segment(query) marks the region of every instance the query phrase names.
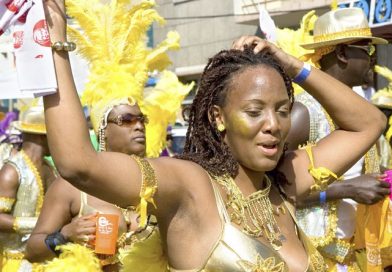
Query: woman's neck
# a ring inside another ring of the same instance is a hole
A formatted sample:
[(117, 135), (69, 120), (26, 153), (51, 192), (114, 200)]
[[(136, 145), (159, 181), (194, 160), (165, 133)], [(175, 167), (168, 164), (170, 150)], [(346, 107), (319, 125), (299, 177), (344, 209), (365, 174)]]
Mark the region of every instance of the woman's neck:
[(239, 169), (239, 173), (235, 179), (237, 186), (250, 189), (251, 185), (255, 190), (260, 190), (265, 188), (266, 184), (264, 178), (265, 172), (257, 172), (240, 166)]

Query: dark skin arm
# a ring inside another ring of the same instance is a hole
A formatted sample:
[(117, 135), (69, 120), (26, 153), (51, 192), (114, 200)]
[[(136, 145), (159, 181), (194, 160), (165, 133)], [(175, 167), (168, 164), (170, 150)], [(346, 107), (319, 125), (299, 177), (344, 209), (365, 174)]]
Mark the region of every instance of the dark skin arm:
[(92, 221), (88, 221), (89, 218), (95, 216), (93, 215), (76, 218), (72, 222), (72, 218), (77, 215), (78, 209), (80, 205), (75, 205), (76, 198), (80, 198), (80, 192), (63, 179), (59, 178), (53, 182), (46, 194), (43, 206), (37, 223), (28, 241), (26, 249), (26, 258), (32, 262), (42, 262), (56, 257), (54, 253), (46, 246), (45, 242), (46, 236), (60, 229), (60, 231), (66, 239), (72, 242), (80, 242), (80, 235), (84, 235), (87, 227), (88, 233), (95, 232), (95, 227), (89, 226), (96, 224)]
[[(380, 175), (363, 175), (352, 179), (346, 180), (343, 182), (336, 182), (329, 185), (326, 191), (327, 201), (331, 201), (346, 198), (350, 198), (359, 203), (370, 205), (376, 203), (385, 197), (389, 193), (388, 189), (390, 185), (380, 180)], [(287, 140), (288, 146), (288, 150), (296, 150), (298, 146), (306, 144), (309, 140), (310, 124), (310, 117), (307, 109), (301, 102), (295, 102), (293, 106), (291, 123), (292, 125)], [(315, 193), (305, 197), (298, 198), (296, 204), (298, 208), (320, 204), (320, 193)]]
[[(18, 174), (13, 166), (6, 163), (0, 171), (0, 197), (14, 198), (15, 200), (19, 184), (19, 179)], [(13, 225), (15, 218), (7, 212), (0, 212), (0, 232), (15, 232), (13, 229)]]
[[(346, 180), (343, 182), (336, 182), (328, 186), (328, 188), (326, 191), (327, 201), (339, 200), (345, 198), (350, 198), (361, 204), (371, 205), (376, 203), (383, 199), (385, 195), (389, 194), (389, 184), (385, 182), (381, 181), (383, 175), (372, 174), (374, 175), (366, 174), (350, 179)], [(303, 199), (297, 199), (296, 206), (300, 208), (320, 204), (320, 197), (319, 193), (314, 193)]]

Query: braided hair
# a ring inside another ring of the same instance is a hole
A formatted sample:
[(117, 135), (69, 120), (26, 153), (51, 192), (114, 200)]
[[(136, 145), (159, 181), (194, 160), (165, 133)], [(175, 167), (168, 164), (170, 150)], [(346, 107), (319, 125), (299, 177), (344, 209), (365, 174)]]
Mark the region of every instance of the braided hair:
[(183, 154), (178, 156), (179, 158), (192, 161), (200, 165), (211, 174), (219, 176), (224, 174), (228, 174), (233, 178), (237, 176), (239, 167), (238, 163), (231, 153), (229, 146), (224, 143), (223, 138), (217, 128), (215, 120), (210, 120), (209, 116), (213, 116), (213, 106), (216, 105), (223, 107), (225, 105), (227, 94), (233, 79), (248, 68), (259, 66), (266, 66), (275, 69), (282, 77), (284, 81), (291, 104), (292, 105), (294, 101), (292, 83), (290, 78), (279, 64), (274, 60), (270, 54), (260, 52), (256, 54), (252, 51), (254, 47), (245, 47), (244, 51), (238, 50), (224, 50), (210, 58), (201, 77), (199, 88), (191, 106), (189, 114), (189, 127), (187, 133)]

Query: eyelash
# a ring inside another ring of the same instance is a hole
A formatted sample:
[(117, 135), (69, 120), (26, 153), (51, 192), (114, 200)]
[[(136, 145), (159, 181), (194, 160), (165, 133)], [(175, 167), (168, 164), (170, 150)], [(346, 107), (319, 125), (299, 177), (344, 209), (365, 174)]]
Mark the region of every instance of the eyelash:
[[(261, 115), (261, 110), (249, 110), (245, 112), (251, 117), (257, 117)], [(277, 114), (278, 113), (284, 116), (288, 116), (290, 112), (290, 110), (285, 108), (281, 108), (277, 110)]]

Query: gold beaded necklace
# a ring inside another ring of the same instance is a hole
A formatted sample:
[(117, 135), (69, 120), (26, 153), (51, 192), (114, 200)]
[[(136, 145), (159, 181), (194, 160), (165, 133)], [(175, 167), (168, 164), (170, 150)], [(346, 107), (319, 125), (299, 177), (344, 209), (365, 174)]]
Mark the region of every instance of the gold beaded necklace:
[(266, 184), (266, 188), (253, 193), (247, 197), (244, 196), (232, 178), (227, 175), (213, 178), (218, 183), (223, 186), (227, 194), (226, 208), (231, 207), (232, 211), (229, 213), (231, 221), (241, 226), (243, 232), (253, 237), (259, 237), (264, 236), (275, 250), (279, 250), (282, 246), (282, 244), (286, 239), (281, 232), (279, 227), (273, 214), (273, 208), (269, 198), (269, 195), (271, 187), (271, 180), (265, 175)]

